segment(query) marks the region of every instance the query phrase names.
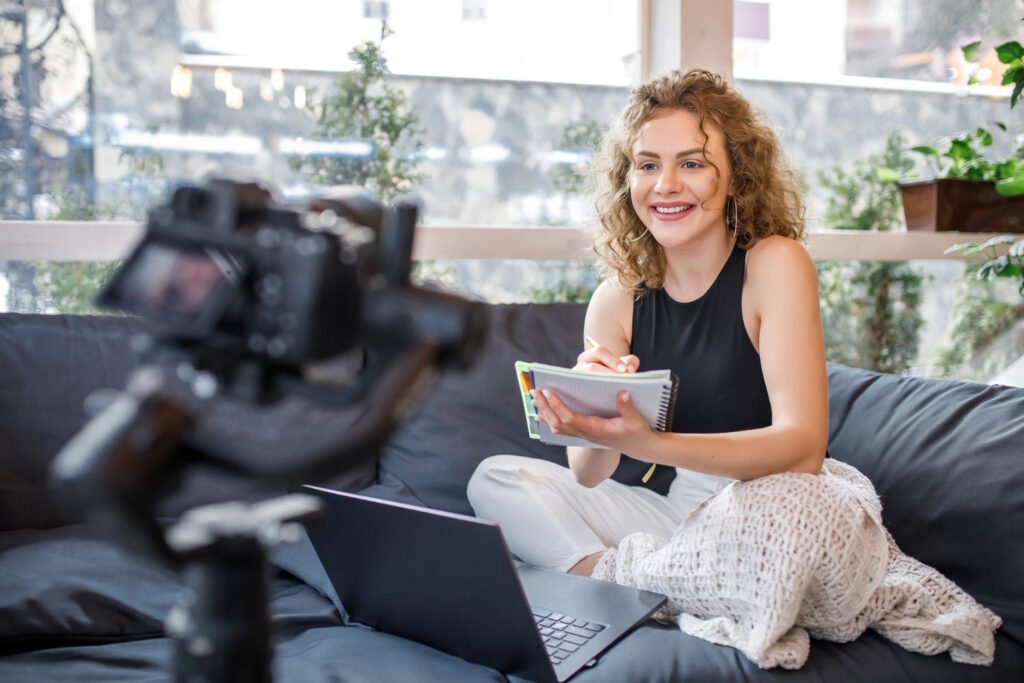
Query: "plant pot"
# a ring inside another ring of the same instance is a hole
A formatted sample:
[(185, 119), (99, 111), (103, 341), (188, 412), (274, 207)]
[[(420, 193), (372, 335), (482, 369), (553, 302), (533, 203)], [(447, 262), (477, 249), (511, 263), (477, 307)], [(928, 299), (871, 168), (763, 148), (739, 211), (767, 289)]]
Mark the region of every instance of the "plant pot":
[(1024, 233), (1024, 196), (1006, 197), (996, 193), (994, 181), (984, 181), (957, 179), (900, 180), (899, 187), (907, 229), (913, 231), (1006, 232)]

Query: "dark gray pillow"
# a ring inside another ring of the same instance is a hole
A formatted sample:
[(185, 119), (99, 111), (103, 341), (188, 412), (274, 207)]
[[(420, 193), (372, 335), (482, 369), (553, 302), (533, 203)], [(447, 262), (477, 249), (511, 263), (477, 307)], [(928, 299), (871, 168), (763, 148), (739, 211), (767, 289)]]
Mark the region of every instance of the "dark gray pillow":
[[(182, 584), (176, 574), (105, 537), (96, 536), (88, 526), (75, 524), (48, 530), (0, 532), (0, 654), (79, 644), (97, 644), (163, 636), (165, 619), (176, 600)], [(307, 538), (294, 544), (281, 546), (271, 552), (271, 590), (269, 607), (273, 616), (275, 635), (280, 636), (310, 628), (345, 624), (343, 610)]]
[(163, 620), (173, 603), (179, 589), (175, 575), (169, 571), (145, 562), (111, 540), (94, 537), (81, 525), (71, 525), (56, 529), (0, 532), (0, 575), (3, 579), (0, 595), (0, 652), (6, 653), (77, 643), (97, 643), (158, 636), (163, 633)]
[[(480, 460), (495, 454), (514, 454), (535, 457), (566, 464), (565, 449), (530, 439), (526, 428), (520, 393), (514, 373), (514, 361), (524, 360), (572, 366), (582, 346), (583, 321), (586, 309), (584, 304), (510, 304), (489, 306), (488, 338), (482, 355), (469, 371), (446, 373), (417, 410), (405, 422), (382, 450), (379, 465), (382, 477), (386, 474), (396, 479), (417, 499), (431, 507), (472, 515), (464, 489)], [(624, 457), (614, 477), (629, 484), (637, 484), (650, 465)], [(648, 485), (664, 494), (675, 473), (671, 468), (658, 468)]]
[(872, 480), (882, 499), (884, 522), (903, 551), (939, 570), (1004, 619), (1003, 631), (1024, 643), (1024, 501), (1024, 389), (902, 377), (831, 365), (829, 369), (830, 391), (830, 456), (855, 466)]

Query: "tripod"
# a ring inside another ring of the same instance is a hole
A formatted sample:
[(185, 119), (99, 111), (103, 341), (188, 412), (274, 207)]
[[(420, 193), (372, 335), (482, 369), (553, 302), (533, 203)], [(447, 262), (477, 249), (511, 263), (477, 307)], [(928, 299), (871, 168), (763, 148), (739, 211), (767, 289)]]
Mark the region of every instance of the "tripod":
[(189, 511), (167, 534), (168, 545), (184, 560), (183, 577), (186, 585), (166, 621), (167, 634), (176, 640), (175, 665), (178, 682), (225, 681), (268, 683), (271, 679), (270, 620), (267, 551), (283, 543), (293, 542), (301, 538), (303, 524), (318, 517), (320, 505), (316, 498), (301, 494), (292, 494), (253, 504), (234, 502), (206, 506)]
[(219, 453), (198, 442), (192, 433), (193, 411), (166, 389), (164, 375), (153, 366), (144, 366), (62, 450), (53, 463), (55, 486), (81, 504), (87, 516), (123, 543), (179, 571), (186, 585), (166, 621), (167, 633), (176, 640), (175, 669), (179, 683), (210, 683), (226, 681), (269, 683), (272, 657), (267, 552), (274, 547), (301, 539), (304, 525), (319, 516), (320, 503), (314, 496), (290, 494), (250, 504), (235, 500), (188, 510), (179, 521), (165, 530), (157, 521), (154, 506), (186, 467), (198, 463), (220, 465), (250, 477), (288, 487), (317, 480), (341, 470), (350, 460), (375, 452), (436, 375), (437, 344), (421, 343), (371, 368), (372, 376), (355, 395), (346, 394), (343, 404), (359, 399), (365, 409), (342, 443), (295, 447), (284, 460), (242, 462), (238, 453)]

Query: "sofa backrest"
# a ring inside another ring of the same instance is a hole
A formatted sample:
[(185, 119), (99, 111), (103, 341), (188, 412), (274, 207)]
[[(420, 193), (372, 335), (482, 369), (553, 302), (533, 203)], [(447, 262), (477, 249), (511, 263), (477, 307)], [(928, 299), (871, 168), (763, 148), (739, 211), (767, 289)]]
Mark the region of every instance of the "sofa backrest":
[(830, 399), (830, 456), (855, 466), (872, 480), (883, 502), (883, 520), (904, 553), (936, 568), (1004, 619), (1003, 631), (1024, 643), (1024, 404), (1024, 389), (903, 377), (833, 365), (829, 367)]
[(31, 528), (51, 528), (69, 520), (60, 513), (48, 490), (47, 483), (50, 462), (61, 447), (85, 423), (84, 397), (98, 387), (122, 387), (133, 364), (129, 346), (130, 337), (141, 329), (137, 322), (124, 318), (1, 314), (0, 319), (0, 530)]
[[(82, 519), (76, 508), (55, 500), (49, 489), (49, 465), (65, 443), (89, 420), (84, 408), (85, 398), (97, 388), (122, 389), (137, 362), (132, 346), (132, 337), (150, 330), (142, 320), (123, 317), (60, 315), (28, 315), (0, 313), (0, 530), (46, 529)], [(289, 434), (329, 436), (347, 428), (337, 411), (296, 398), (259, 411), (231, 402), (207, 407), (203, 421), (212, 425), (215, 437), (217, 426), (245, 420), (244, 434), (258, 458), (289, 457)], [(273, 485), (262, 485), (213, 468), (191, 468), (176, 494), (163, 501), (157, 512), (164, 516), (177, 516), (182, 511), (204, 503), (238, 498), (257, 499), (281, 492)], [(343, 474), (322, 483), (349, 491), (363, 488), (376, 480), (376, 461), (372, 455), (350, 463)]]

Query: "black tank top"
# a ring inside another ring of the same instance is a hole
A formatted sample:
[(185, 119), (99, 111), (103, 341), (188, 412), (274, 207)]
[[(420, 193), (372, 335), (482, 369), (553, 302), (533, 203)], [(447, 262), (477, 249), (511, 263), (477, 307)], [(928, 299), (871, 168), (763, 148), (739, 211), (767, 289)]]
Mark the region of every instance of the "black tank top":
[(709, 290), (696, 301), (682, 303), (671, 299), (663, 289), (648, 289), (634, 302), (631, 352), (640, 359), (639, 370), (670, 369), (679, 377), (678, 393), (671, 431), (682, 433), (714, 433), (745, 430), (769, 426), (773, 417), (758, 355), (751, 342), (743, 323), (741, 301), (745, 264), (745, 252), (737, 248), (732, 253)]

